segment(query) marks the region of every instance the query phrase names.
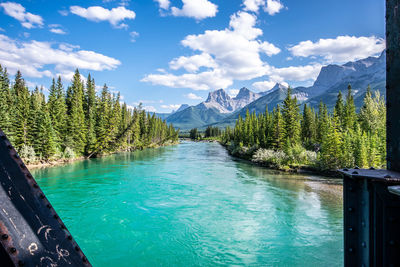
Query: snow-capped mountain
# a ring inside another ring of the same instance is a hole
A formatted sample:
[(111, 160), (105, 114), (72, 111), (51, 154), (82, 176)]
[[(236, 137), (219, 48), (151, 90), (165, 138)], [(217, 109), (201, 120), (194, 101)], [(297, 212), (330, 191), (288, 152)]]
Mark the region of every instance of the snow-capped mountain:
[[(300, 103), (306, 103), (314, 107), (318, 107), (318, 103), (322, 100), (329, 108), (333, 107), (339, 91), (345, 92), (349, 83), (352, 86), (356, 105), (360, 107), (368, 85), (374, 90), (380, 90), (381, 95), (385, 95), (386, 72), (386, 54), (384, 50), (379, 57), (370, 57), (341, 65), (332, 64), (321, 68), (320, 73), (313, 85), (309, 87), (296, 87), (292, 91)], [(245, 116), (247, 108), (251, 112), (265, 112), (266, 105), (270, 111), (285, 98), (287, 91), (287, 86), (280, 84), (276, 84), (272, 89), (262, 93), (255, 93), (245, 88), (241, 89), (236, 97), (232, 98), (222, 89), (217, 90), (209, 93), (207, 100), (195, 106), (188, 107), (169, 116), (167, 121), (182, 129), (188, 129), (196, 127), (205, 127), (208, 125), (224, 126), (233, 124), (239, 114)]]
[(222, 89), (217, 90), (209, 93), (207, 100), (199, 104), (199, 107), (206, 109), (212, 108), (217, 110), (221, 113), (231, 113), (238, 109), (242, 108), (252, 102), (258, 99), (261, 95), (253, 92), (248, 89), (244, 87), (240, 89), (240, 90), (236, 97), (232, 98)]

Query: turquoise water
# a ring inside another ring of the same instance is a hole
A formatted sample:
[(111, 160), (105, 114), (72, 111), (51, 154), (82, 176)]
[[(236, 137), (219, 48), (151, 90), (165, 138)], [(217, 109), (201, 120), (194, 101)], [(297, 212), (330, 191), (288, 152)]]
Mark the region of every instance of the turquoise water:
[(33, 174), (51, 202), (91, 262), (95, 266), (223, 266), (228, 265), (245, 266), (341, 266), (343, 261), (342, 212), (341, 186), (330, 180), (322, 181), (317, 177), (284, 174), (254, 166), (231, 158), (219, 144), (186, 142), (176, 146), (115, 155), (100, 159), (78, 162), (64, 166), (34, 170)]

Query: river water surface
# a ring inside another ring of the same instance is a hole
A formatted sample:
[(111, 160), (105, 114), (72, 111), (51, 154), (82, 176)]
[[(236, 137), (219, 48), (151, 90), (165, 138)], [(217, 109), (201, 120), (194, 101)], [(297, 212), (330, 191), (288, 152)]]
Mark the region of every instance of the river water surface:
[(285, 174), (258, 167), (231, 158), (219, 144), (185, 142), (176, 146), (119, 154), (99, 159), (77, 162), (63, 166), (33, 170), (33, 174), (58, 213), (93, 265), (98, 266), (218, 266), (224, 265), (249, 266), (343, 266), (342, 187), (334, 180), (327, 180), (314, 176)]

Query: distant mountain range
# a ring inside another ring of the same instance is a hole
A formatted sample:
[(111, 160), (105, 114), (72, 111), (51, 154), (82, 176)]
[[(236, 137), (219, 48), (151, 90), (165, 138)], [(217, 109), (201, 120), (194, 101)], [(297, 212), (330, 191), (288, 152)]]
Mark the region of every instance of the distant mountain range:
[[(163, 118), (176, 127), (182, 130), (187, 130), (196, 127), (202, 129), (210, 125), (213, 126), (223, 127), (234, 124), (239, 114), (245, 116), (247, 109), (251, 112), (264, 113), (267, 105), (270, 111), (285, 98), (288, 88), (281, 84), (276, 84), (272, 89), (261, 93), (255, 93), (246, 88), (241, 88), (236, 97), (232, 98), (222, 89), (217, 90), (209, 93), (207, 100), (195, 106), (182, 105), (178, 110), (170, 114), (161, 114)], [(343, 65), (329, 65), (322, 68), (319, 75), (313, 85), (309, 87), (297, 87), (293, 89), (293, 93), (301, 104), (305, 103), (317, 108), (321, 99), (331, 109), (334, 107), (337, 95), (341, 90), (345, 95), (348, 84), (352, 85), (356, 106), (361, 108), (368, 84), (374, 90), (379, 90), (382, 95), (385, 95), (386, 77), (386, 56), (385, 51), (378, 57), (371, 57), (353, 62), (349, 62)]]

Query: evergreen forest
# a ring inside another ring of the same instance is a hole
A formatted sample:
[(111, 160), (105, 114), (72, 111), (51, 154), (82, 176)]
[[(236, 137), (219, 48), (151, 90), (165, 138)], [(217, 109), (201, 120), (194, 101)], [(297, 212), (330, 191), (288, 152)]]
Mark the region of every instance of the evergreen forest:
[(231, 154), (257, 162), (261, 164), (280, 169), (289, 169), (306, 167), (318, 170), (334, 170), (340, 168), (357, 166), (361, 168), (372, 167), (385, 168), (386, 160), (386, 108), (384, 99), (378, 92), (374, 93), (368, 88), (363, 105), (357, 113), (351, 86), (349, 85), (345, 98), (340, 91), (333, 112), (329, 112), (325, 104), (320, 102), (318, 110), (315, 110), (305, 103), (301, 111), (297, 98), (293, 96), (289, 87), (285, 100), (270, 113), (266, 107), (266, 112), (259, 115), (247, 113), (245, 118), (239, 117), (233, 129), (227, 127), (221, 137), (222, 143), (227, 146)]
[(126, 103), (121, 102), (120, 95), (111, 93), (105, 84), (98, 96), (94, 79), (89, 74), (85, 82), (77, 69), (70, 84), (65, 91), (61, 78), (53, 79), (46, 98), (42, 88), (36, 87), (33, 91), (29, 91), (20, 71), (16, 73), (14, 82), (10, 82), (7, 70), (0, 65), (0, 127), (5, 133), (20, 155), (27, 163), (84, 157), (92, 157), (114, 152), (131, 150), (174, 143), (178, 141), (178, 131), (161, 119), (142, 110), (141, 105), (137, 108), (129, 108)]

